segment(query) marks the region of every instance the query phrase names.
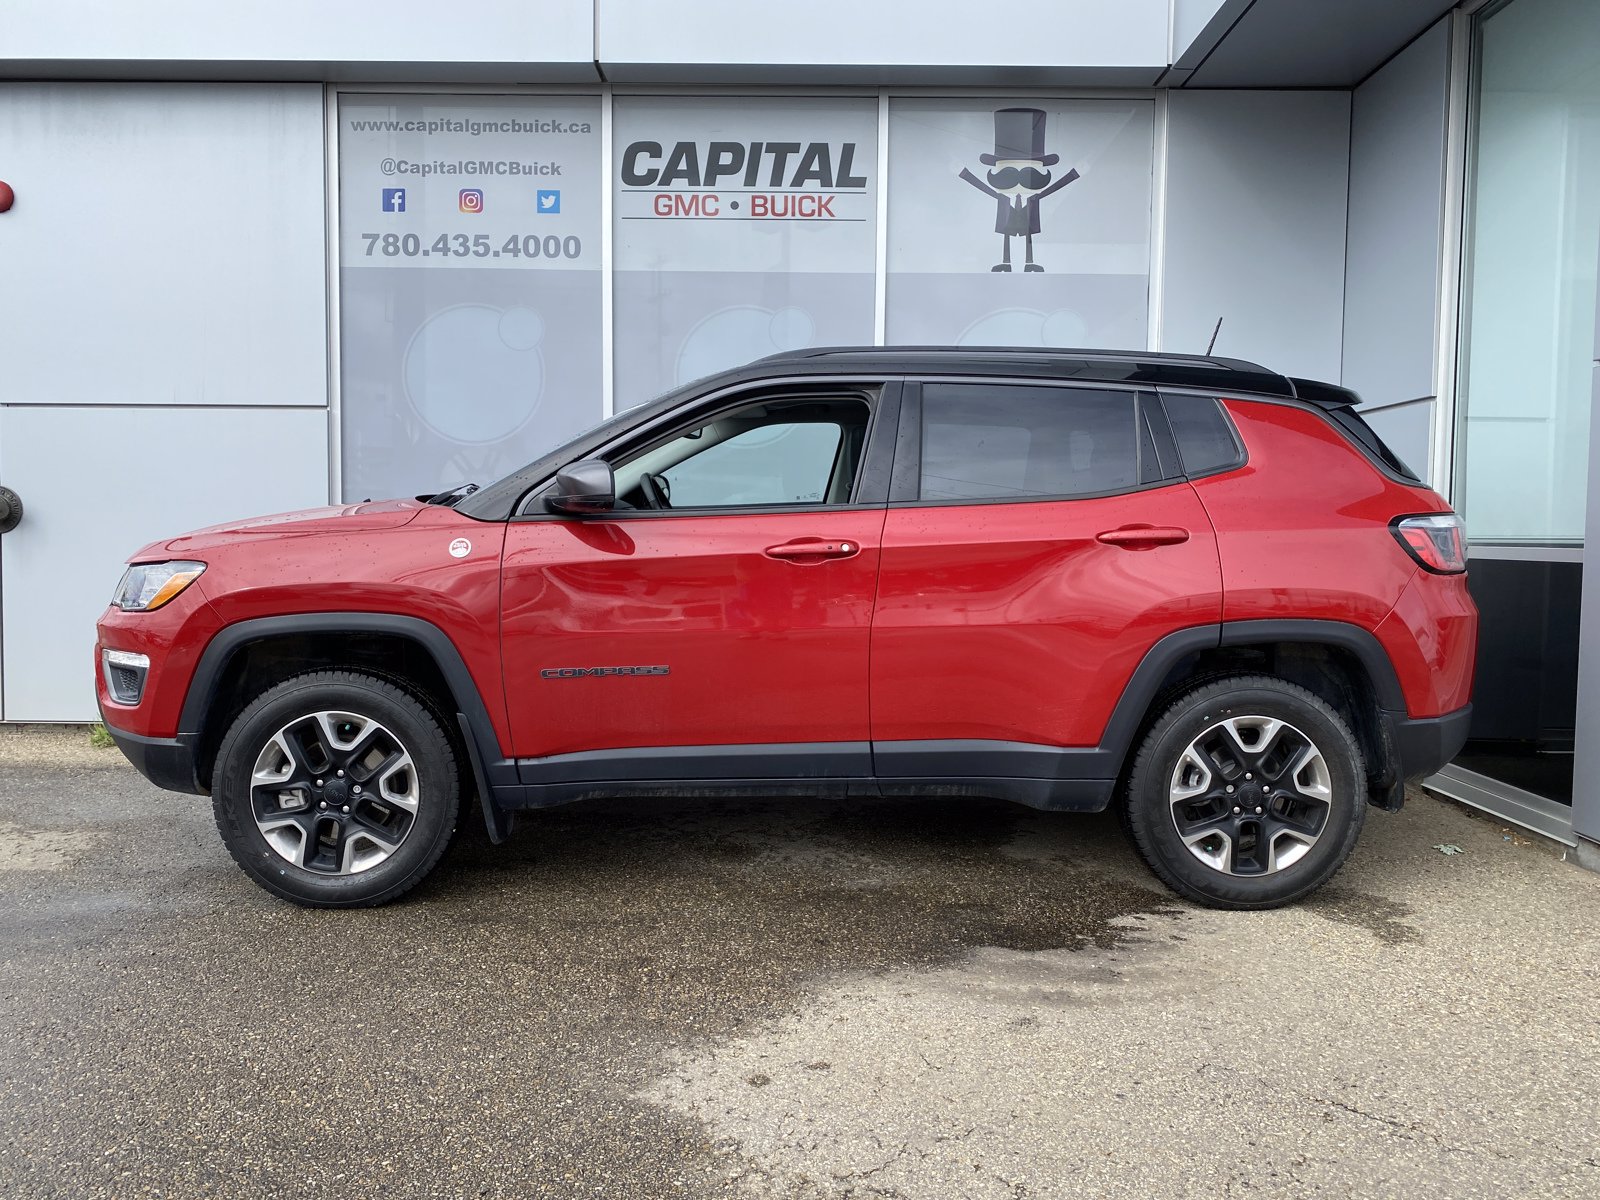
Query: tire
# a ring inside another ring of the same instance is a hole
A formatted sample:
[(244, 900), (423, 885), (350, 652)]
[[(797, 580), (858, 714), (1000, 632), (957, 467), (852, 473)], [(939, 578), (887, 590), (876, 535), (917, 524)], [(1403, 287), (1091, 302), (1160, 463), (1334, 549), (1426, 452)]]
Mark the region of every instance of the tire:
[(1123, 818), (1136, 847), (1154, 874), (1181, 896), (1205, 906), (1226, 909), (1264, 909), (1292, 903), (1314, 891), (1337, 872), (1354, 848), (1366, 815), (1365, 771), (1360, 745), (1345, 720), (1326, 702), (1303, 688), (1273, 676), (1229, 676), (1192, 688), (1160, 713), (1139, 748), (1128, 781)]
[(357, 672), (325, 671), (296, 676), (260, 694), (243, 710), (222, 741), (213, 776), (213, 810), (222, 839), (238, 865), (260, 885), (277, 896), (306, 907), (340, 908), (382, 905), (399, 897), (423, 880), (441, 858), (455, 830), (461, 800), (457, 758), (437, 719), (418, 700), (390, 681)]

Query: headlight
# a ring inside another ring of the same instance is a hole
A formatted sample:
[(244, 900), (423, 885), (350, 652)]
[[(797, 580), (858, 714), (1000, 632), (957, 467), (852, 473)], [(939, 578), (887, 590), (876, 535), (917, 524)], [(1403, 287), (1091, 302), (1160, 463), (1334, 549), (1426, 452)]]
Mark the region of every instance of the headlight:
[(177, 596), (205, 571), (205, 564), (193, 561), (172, 561), (174, 562), (134, 564), (128, 567), (115, 592), (112, 603), (125, 611), (147, 611), (159, 608)]

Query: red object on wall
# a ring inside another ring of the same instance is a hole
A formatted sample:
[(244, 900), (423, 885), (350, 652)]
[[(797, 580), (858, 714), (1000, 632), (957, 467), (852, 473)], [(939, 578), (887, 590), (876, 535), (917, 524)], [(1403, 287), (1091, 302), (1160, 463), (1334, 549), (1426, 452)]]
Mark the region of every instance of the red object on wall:
[(14, 201), (14, 191), (12, 187), (3, 181), (0, 181), (0, 213), (4, 213), (10, 209)]

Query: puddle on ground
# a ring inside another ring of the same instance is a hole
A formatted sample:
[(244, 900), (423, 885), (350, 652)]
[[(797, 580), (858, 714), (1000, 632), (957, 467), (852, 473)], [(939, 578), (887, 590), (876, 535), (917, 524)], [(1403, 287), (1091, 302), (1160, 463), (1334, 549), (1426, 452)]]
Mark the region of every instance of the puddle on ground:
[(1408, 920), (1413, 914), (1409, 906), (1375, 895), (1330, 885), (1299, 903), (1306, 909), (1332, 921), (1364, 929), (1386, 945), (1394, 946), (1419, 944), (1424, 940), (1420, 930)]

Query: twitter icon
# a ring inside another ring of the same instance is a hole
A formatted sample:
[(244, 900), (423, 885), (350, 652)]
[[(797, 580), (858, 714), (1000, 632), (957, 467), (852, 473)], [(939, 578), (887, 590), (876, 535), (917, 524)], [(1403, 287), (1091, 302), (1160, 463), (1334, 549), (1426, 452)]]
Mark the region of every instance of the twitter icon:
[(541, 214), (559, 214), (561, 210), (560, 190), (546, 189), (539, 189), (536, 193), (537, 211)]

